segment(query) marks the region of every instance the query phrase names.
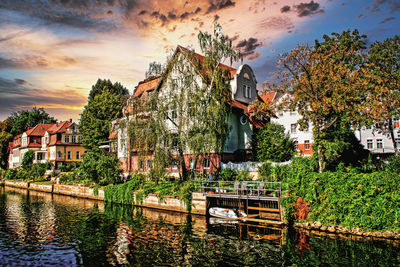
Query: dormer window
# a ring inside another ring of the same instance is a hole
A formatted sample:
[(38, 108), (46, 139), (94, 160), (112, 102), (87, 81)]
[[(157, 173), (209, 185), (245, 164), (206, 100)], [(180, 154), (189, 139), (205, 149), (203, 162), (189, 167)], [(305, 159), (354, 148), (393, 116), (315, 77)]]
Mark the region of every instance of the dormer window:
[(249, 98), (253, 97), (251, 95), (251, 87), (246, 85), (243, 85), (243, 95), (245, 98)]
[(69, 143), (70, 141), (70, 139), (68, 135), (67, 134), (64, 138), (64, 143)]

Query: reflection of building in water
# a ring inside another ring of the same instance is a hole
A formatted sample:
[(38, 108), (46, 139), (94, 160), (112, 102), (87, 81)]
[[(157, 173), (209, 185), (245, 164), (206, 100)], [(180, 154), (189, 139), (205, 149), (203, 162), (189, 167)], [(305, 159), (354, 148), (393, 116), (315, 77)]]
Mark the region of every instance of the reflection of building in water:
[[(53, 238), (57, 235), (55, 231), (55, 214), (54, 207), (51, 203), (41, 202), (35, 202), (35, 205), (31, 205), (30, 202), (25, 202), (27, 195), (15, 194), (10, 194), (7, 196), (6, 209), (5, 208), (6, 215), (6, 219), (5, 223), (7, 227), (8, 232), (12, 234), (14, 241), (29, 244), (37, 242), (51, 242)], [(21, 191), (26, 192), (26, 190), (20, 189), (13, 191)]]
[(133, 237), (132, 231), (128, 225), (122, 222), (120, 222), (117, 229), (117, 235), (115, 243), (114, 243), (110, 249), (109, 249), (111, 253), (113, 253), (115, 257), (117, 262), (114, 262), (113, 259), (109, 259), (113, 265), (125, 265), (129, 264), (129, 262), (127, 256), (130, 252), (129, 245), (132, 239), (129, 237)]

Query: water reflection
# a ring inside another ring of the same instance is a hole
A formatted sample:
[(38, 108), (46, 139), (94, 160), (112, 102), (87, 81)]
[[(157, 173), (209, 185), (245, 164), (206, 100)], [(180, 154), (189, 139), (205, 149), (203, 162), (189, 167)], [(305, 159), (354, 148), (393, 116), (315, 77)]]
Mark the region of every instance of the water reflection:
[(279, 266), (351, 265), (358, 266), (374, 265), (394, 266), (400, 264), (399, 244), (382, 241), (343, 239), (311, 235), (306, 232), (242, 224), (233, 224), (199, 216), (188, 216), (184, 214), (114, 205), (96, 201), (11, 188), (0, 188), (0, 265), (38, 265), (91, 266), (114, 265), (157, 266)]

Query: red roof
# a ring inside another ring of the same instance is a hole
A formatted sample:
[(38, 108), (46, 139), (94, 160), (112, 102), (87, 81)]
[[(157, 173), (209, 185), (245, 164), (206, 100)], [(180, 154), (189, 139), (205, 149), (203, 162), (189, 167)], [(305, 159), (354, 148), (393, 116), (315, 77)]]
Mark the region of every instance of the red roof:
[[(179, 45), (178, 44), (178, 49), (179, 49), (186, 52), (192, 53), (194, 56), (199, 62), (202, 66), (204, 60), (204, 56), (194, 52), (190, 50)], [(221, 63), (220, 62), (219, 66), (223, 71), (228, 70), (230, 73), (232, 79), (235, 74), (236, 74), (237, 70), (237, 69), (234, 68)]]
[(141, 82), (139, 82), (139, 83), (135, 88), (133, 95), (133, 97), (139, 97), (145, 92), (147, 92), (155, 90), (158, 84), (161, 79), (161, 77), (151, 77)]
[(248, 114), (248, 105), (246, 104), (244, 104), (236, 100), (232, 100), (231, 102), (231, 106), (239, 109), (244, 110), (242, 111), (246, 114)]
[(34, 127), (30, 129), (25, 132), (28, 136), (43, 136), (48, 129), (54, 125), (52, 124), (45, 124), (41, 123), (43, 124), (38, 124)]
[(265, 92), (267, 93), (260, 94), (258, 95), (261, 100), (265, 103), (269, 102), (273, 102), (274, 101), (280, 97), (281, 97), (282, 94), (281, 94), (277, 92)]
[(50, 124), (52, 125), (48, 130), (48, 132), (52, 134), (53, 133), (59, 133), (67, 131), (65, 130), (73, 123), (70, 121), (66, 121), (58, 123), (54, 124)]

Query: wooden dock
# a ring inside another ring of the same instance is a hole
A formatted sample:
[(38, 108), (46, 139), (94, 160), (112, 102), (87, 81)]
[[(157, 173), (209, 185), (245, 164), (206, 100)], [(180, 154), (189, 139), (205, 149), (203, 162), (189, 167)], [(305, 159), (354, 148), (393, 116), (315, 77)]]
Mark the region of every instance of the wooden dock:
[(280, 182), (240, 181), (203, 181), (201, 187), (204, 196), (206, 196), (207, 215), (210, 207), (236, 208), (237, 209), (245, 212), (247, 216), (243, 221), (247, 223), (255, 223), (275, 226), (279, 227), (283, 225), (281, 208), (279, 202), (279, 200), (282, 194), (282, 187)]

